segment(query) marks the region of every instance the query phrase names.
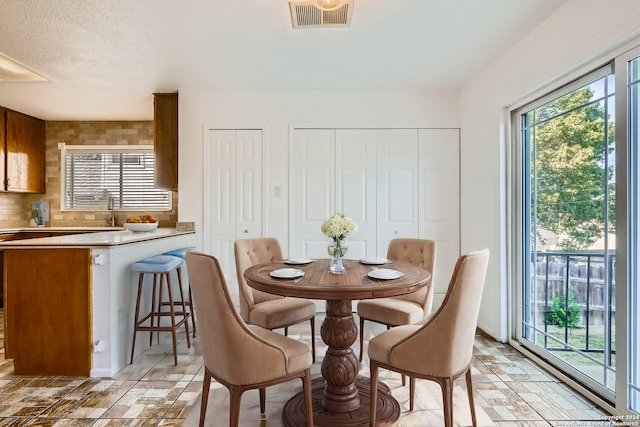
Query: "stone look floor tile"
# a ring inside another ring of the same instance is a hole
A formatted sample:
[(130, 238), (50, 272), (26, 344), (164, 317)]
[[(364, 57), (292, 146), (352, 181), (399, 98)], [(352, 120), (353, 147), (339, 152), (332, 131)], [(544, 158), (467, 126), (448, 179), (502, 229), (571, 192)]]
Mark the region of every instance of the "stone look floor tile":
[[(198, 339), (192, 339), (191, 349), (186, 347), (185, 331), (181, 331), (178, 351), (178, 366), (174, 366), (170, 334), (161, 334), (160, 344), (155, 344), (110, 379), (17, 376), (13, 374), (13, 362), (4, 358), (4, 311), (0, 308), (0, 427), (45, 426), (111, 427), (184, 426), (197, 425), (204, 369)], [(572, 420), (598, 420), (605, 412), (576, 394), (567, 386), (539, 368), (512, 348), (484, 336), (476, 336), (472, 373), (479, 427), (551, 427)], [(442, 425), (442, 398), (440, 388), (436, 383), (422, 380), (416, 381), (416, 410), (409, 413), (408, 386), (402, 387), (399, 374), (380, 369), (380, 377), (391, 389), (401, 408), (401, 417), (398, 426), (417, 427)], [(247, 391), (242, 398), (240, 427), (280, 426), (283, 404), (302, 388), (299, 380), (267, 388), (266, 415), (260, 417), (258, 391)], [(207, 413), (212, 426), (228, 426), (229, 390), (212, 380)], [(465, 380), (459, 379), (454, 390), (454, 407), (456, 426), (467, 426), (471, 424)], [(320, 313), (316, 320), (316, 362), (312, 367), (312, 375), (319, 375), (326, 344), (322, 344), (319, 332), (323, 317)], [(292, 326), (289, 330), (289, 337), (309, 342), (308, 324)], [(366, 321), (365, 337), (370, 338), (385, 330), (384, 326)], [(368, 362), (365, 357), (359, 375), (368, 376)], [(139, 340), (148, 340), (148, 335), (140, 334)], [(358, 356), (359, 346), (356, 342), (353, 349)]]

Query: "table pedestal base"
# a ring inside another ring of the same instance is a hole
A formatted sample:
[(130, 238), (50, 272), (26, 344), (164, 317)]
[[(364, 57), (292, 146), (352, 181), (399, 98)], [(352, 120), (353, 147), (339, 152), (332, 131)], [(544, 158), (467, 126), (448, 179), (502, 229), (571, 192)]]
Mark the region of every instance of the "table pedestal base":
[[(363, 377), (357, 377), (355, 384), (359, 390), (360, 407), (354, 411), (342, 413), (327, 412), (321, 405), (325, 380), (321, 377), (312, 379), (313, 413), (314, 425), (320, 427), (332, 427), (339, 426), (352, 427), (369, 426), (370, 400), (370, 379)], [(389, 387), (381, 381), (378, 386), (376, 426), (395, 426), (399, 418), (400, 412), (400, 406), (396, 399), (392, 397)], [(285, 426), (290, 427), (306, 426), (306, 412), (303, 392), (299, 392), (290, 399), (284, 406), (282, 419)]]

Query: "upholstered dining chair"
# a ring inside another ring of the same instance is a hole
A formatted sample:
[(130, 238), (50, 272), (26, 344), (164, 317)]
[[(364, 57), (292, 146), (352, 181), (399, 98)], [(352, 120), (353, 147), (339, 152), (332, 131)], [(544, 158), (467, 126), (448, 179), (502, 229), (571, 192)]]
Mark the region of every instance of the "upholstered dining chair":
[(289, 326), (309, 320), (311, 329), (312, 358), (315, 364), (315, 321), (316, 307), (314, 302), (306, 299), (280, 296), (267, 293), (251, 288), (246, 282), (244, 275), (246, 269), (256, 264), (282, 260), (282, 252), (278, 240), (274, 238), (257, 238), (255, 239), (243, 239), (235, 241), (234, 248), (238, 286), (239, 286), (240, 315), (246, 323), (257, 325), (270, 330), (284, 328), (284, 335), (287, 335)]
[(195, 308), (198, 313), (197, 322), (200, 333), (200, 343), (205, 367), (199, 425), (204, 426), (210, 383), (212, 377), (229, 390), (230, 396), (230, 427), (238, 427), (241, 397), (245, 390), (259, 389), (260, 408), (261, 414), (265, 414), (266, 387), (298, 378), (302, 379), (308, 427), (313, 427), (313, 422), (310, 366), (313, 360), (308, 345), (255, 325), (247, 326), (238, 313), (232, 301), (220, 264), (215, 257), (191, 250), (186, 253), (186, 262), (194, 298)]
[(387, 252), (387, 259), (391, 261), (406, 262), (425, 268), (432, 274), (431, 280), (427, 286), (410, 294), (394, 297), (362, 300), (357, 303), (357, 313), (360, 319), (359, 337), (360, 341), (360, 350), (359, 361), (363, 361), (364, 321), (368, 320), (386, 325), (388, 329), (395, 326), (417, 323), (425, 318), (431, 313), (433, 304), (433, 278), (436, 255), (436, 242), (432, 240), (408, 238), (398, 238), (390, 241)]
[(455, 380), (462, 375), (466, 376), (467, 390), (473, 426), (477, 426), (472, 387), (471, 368), (473, 349), (481, 298), (484, 285), (490, 250), (484, 249), (461, 256), (456, 263), (445, 298), (438, 310), (430, 317), (418, 324), (399, 326), (383, 332), (369, 341), (368, 353), (370, 360), (371, 400), (371, 426), (375, 425), (378, 379), (378, 369), (383, 368), (410, 376), (410, 410), (414, 409), (415, 378), (434, 381), (441, 385), (443, 397), (444, 421), (445, 427), (453, 427), (453, 385)]

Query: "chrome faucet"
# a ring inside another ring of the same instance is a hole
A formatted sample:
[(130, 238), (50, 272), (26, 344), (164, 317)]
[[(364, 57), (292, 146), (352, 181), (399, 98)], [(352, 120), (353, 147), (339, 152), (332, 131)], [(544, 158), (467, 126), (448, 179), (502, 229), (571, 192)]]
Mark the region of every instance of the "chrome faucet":
[(108, 204), (107, 209), (110, 210), (110, 218), (107, 219), (107, 223), (111, 225), (111, 226), (115, 226), (115, 205), (113, 196), (110, 196), (108, 200)]

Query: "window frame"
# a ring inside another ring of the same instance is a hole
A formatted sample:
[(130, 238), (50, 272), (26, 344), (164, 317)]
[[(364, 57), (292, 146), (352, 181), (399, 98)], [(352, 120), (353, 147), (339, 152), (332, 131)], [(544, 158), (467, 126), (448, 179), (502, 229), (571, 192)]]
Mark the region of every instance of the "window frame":
[[(67, 163), (66, 158), (67, 154), (96, 153), (98, 152), (103, 155), (124, 154), (148, 154), (154, 152), (154, 145), (68, 145), (64, 143), (59, 143), (58, 146), (61, 155), (60, 166), (61, 170), (60, 177), (60, 212), (84, 212), (107, 211), (110, 209), (97, 207), (87, 208), (88, 207), (74, 208), (68, 207), (66, 203), (67, 177)], [(115, 211), (150, 211), (163, 212), (172, 210), (172, 196), (170, 190), (156, 189), (160, 192), (166, 192), (167, 203), (167, 207), (149, 206), (145, 206), (133, 207), (129, 206), (122, 208), (117, 206), (113, 207)], [(118, 184), (122, 187), (122, 181)], [(152, 173), (154, 169), (152, 166)]]

